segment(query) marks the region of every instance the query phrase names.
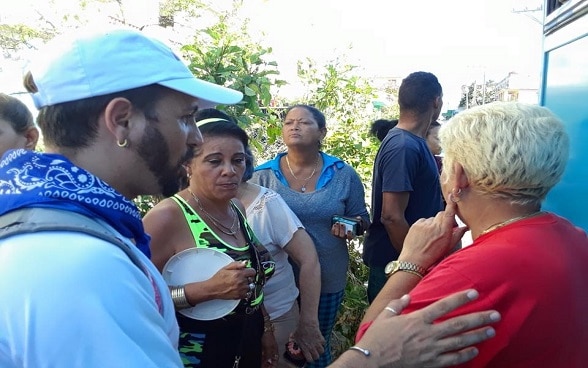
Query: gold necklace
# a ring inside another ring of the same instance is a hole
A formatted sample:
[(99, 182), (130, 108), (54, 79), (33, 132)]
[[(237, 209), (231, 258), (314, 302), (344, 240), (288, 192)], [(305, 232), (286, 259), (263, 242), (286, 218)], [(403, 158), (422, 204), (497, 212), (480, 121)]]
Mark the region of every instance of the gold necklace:
[(206, 211), (202, 205), (198, 197), (188, 188), (188, 191), (195, 201), (199, 208), (206, 217), (210, 219), (213, 224), (223, 233), (227, 235), (234, 236), (240, 229), (240, 225), (236, 211), (232, 205), (230, 205), (231, 210), (232, 214), (233, 220), (231, 227), (228, 227), (219, 220)]
[[(316, 172), (318, 165), (320, 154), (318, 154), (316, 159), (314, 167), (312, 173), (305, 179), (301, 188), (301, 192), (306, 192), (306, 186), (309, 180), (313, 177)], [(287, 153), (286, 156), (286, 160), (288, 168), (291, 174), (295, 180), (300, 181), (294, 174), (289, 161)]]
[(532, 213), (520, 216), (515, 217), (492, 225), (487, 228), (480, 233), (480, 236), (488, 233), (515, 222), (518, 221), (529, 218), (539, 215), (543, 213), (543, 211), (537, 211)]

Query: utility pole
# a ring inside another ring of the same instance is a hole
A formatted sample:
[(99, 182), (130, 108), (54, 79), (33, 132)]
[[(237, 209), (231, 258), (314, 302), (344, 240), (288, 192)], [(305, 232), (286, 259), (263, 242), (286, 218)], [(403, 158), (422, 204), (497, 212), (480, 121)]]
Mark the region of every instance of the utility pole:
[(469, 107), (469, 86), (465, 85), (462, 85), (462, 91), (465, 95), (465, 99), (466, 103), (465, 108), (468, 109)]
[(485, 70), (484, 68), (483, 77), (482, 94), (482, 105), (484, 105), (486, 100), (486, 83)]

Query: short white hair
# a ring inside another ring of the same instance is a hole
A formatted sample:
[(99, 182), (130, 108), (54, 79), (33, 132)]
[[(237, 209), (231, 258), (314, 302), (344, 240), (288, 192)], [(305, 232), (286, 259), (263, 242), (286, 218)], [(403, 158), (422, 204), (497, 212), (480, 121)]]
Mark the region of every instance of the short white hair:
[(514, 203), (539, 205), (552, 187), (558, 183), (564, 171), (569, 156), (569, 139), (562, 123), (554, 114), (545, 107), (515, 102), (496, 102), (472, 108), (458, 114), (442, 126), (439, 135), (444, 157), (443, 171), (451, 175), (455, 163), (461, 164), (473, 188), (480, 193), (496, 198), (507, 199)]

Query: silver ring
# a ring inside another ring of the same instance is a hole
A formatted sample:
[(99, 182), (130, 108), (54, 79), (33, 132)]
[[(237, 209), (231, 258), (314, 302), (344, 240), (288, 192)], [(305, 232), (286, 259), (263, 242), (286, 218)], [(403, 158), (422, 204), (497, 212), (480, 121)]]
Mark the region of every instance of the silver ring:
[(394, 314), (395, 315), (399, 315), (399, 313), (393, 308), (389, 306), (385, 307), (385, 310), (387, 310)]
[(250, 292), (249, 290), (246, 294), (246, 298), (244, 299), (248, 299), (251, 298), (252, 294), (251, 290)]
[(250, 291), (256, 290), (255, 289), (256, 286), (255, 283), (250, 283), (248, 286)]

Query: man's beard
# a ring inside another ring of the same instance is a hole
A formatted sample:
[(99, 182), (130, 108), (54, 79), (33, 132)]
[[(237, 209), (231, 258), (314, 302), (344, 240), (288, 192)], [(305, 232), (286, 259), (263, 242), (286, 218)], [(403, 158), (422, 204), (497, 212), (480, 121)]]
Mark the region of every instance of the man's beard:
[(180, 159), (175, 165), (170, 165), (170, 156), (169, 147), (160, 131), (153, 126), (153, 124), (148, 124), (145, 129), (145, 133), (137, 149), (139, 155), (147, 165), (149, 169), (157, 179), (160, 192), (163, 196), (168, 197), (173, 195), (178, 192), (180, 184), (180, 177), (183, 171), (181, 165), (194, 156), (192, 150), (188, 150), (185, 156)]

